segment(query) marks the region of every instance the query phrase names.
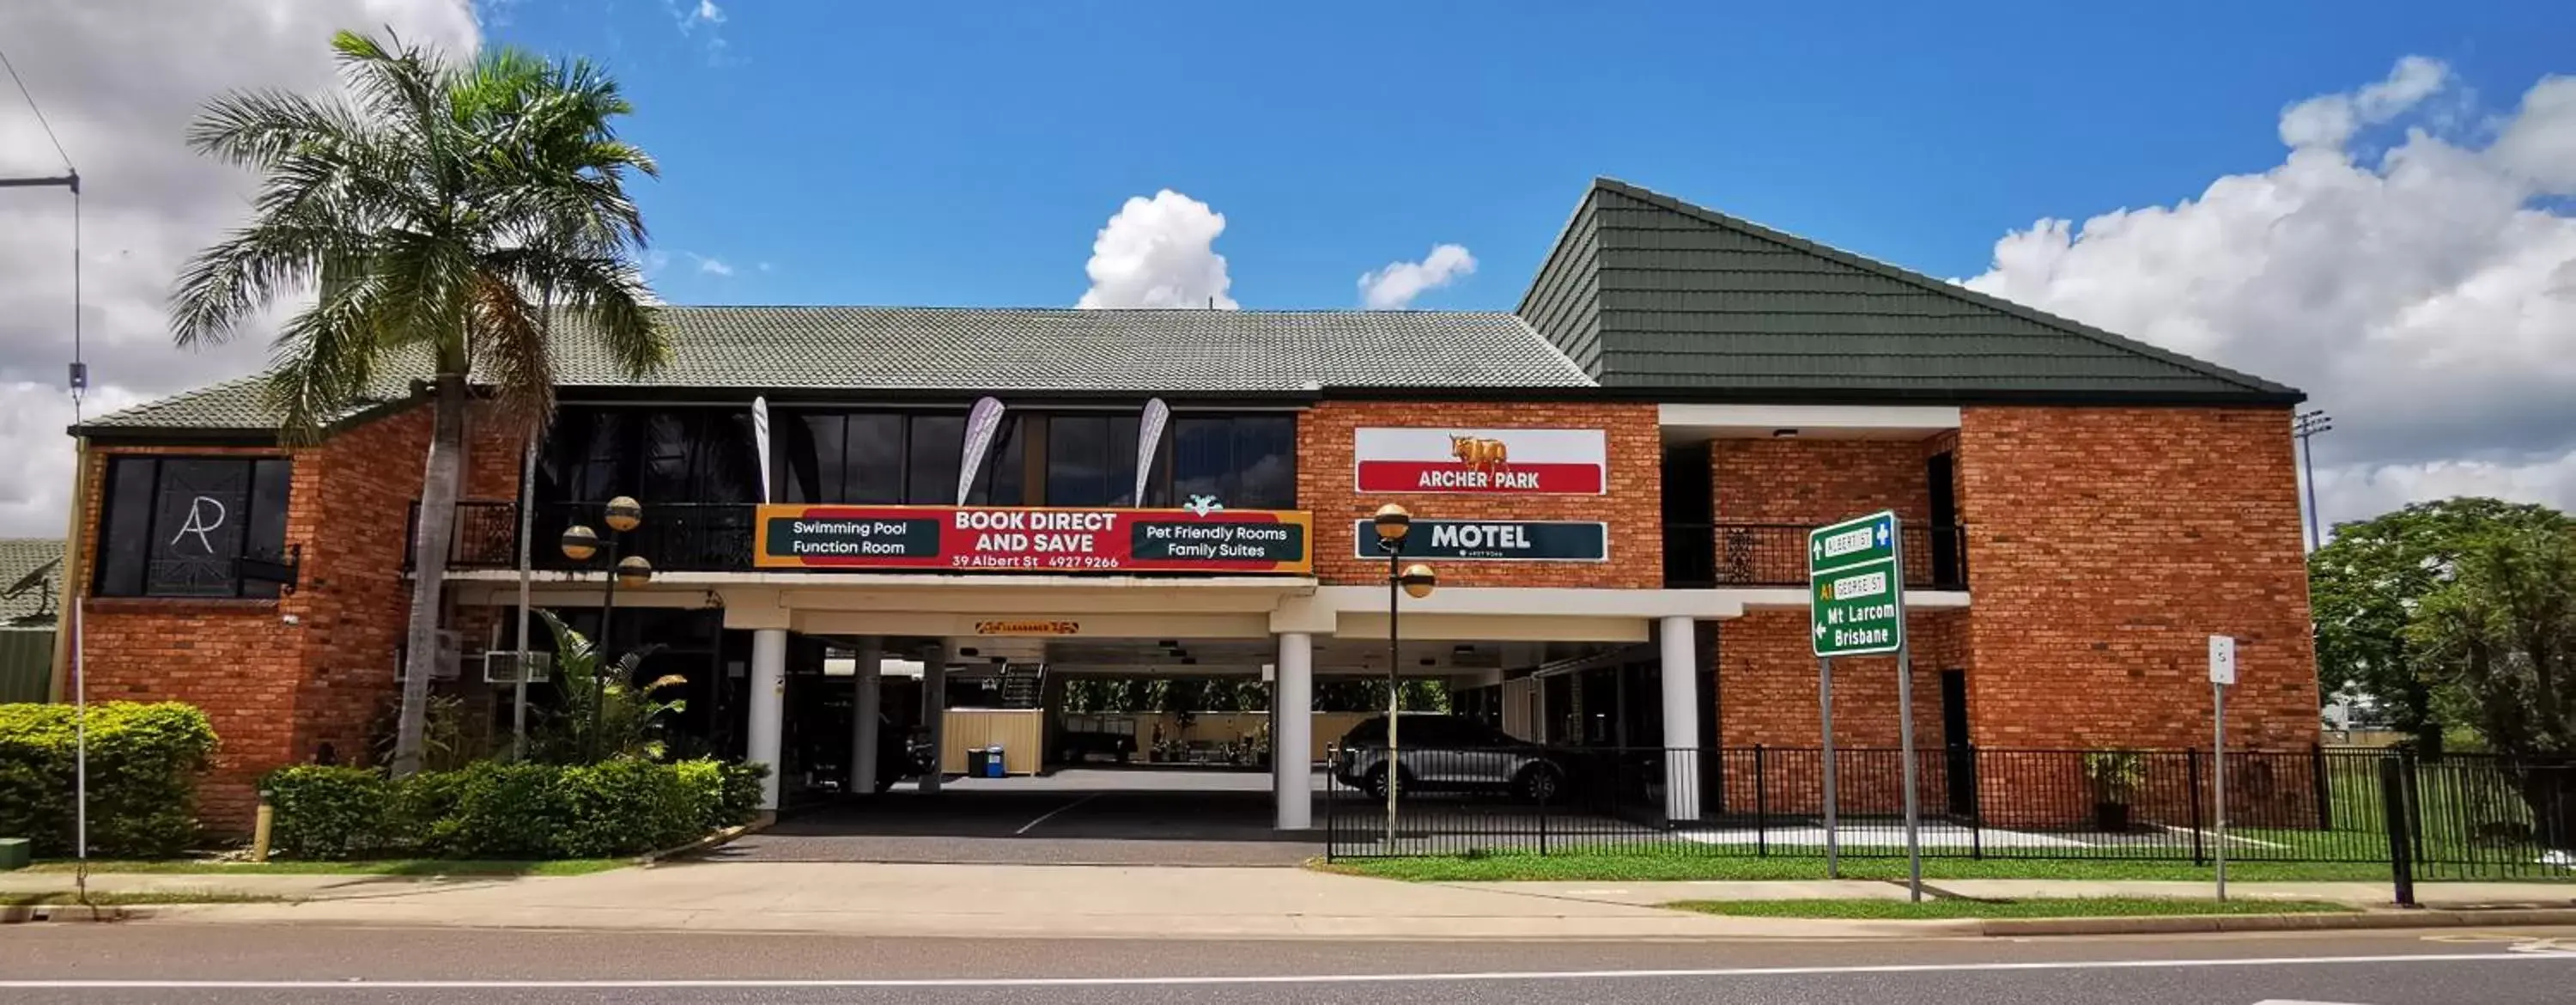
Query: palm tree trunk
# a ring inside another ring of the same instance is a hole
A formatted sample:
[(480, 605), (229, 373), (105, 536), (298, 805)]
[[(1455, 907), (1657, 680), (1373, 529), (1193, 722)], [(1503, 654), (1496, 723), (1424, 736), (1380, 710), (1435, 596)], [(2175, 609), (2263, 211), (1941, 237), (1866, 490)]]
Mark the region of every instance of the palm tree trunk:
[(421, 769), (430, 679), (438, 658), (437, 645), (443, 582), (453, 537), (460, 478), (467, 394), (463, 374), (448, 371), (435, 378), (433, 434), (429, 448), (411, 565), (415, 571), (395, 749), (390, 773), (398, 779)]

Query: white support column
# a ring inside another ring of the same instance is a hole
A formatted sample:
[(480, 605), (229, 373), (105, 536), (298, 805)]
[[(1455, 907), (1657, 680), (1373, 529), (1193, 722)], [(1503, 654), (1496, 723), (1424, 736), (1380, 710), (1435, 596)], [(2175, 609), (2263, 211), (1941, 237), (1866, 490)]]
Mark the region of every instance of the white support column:
[(938, 793), (942, 787), (947, 740), (944, 721), (946, 668), (950, 658), (949, 645), (944, 641), (929, 648), (925, 654), (922, 678), (922, 700), (923, 722), (930, 744), (931, 764), (920, 780), (919, 791), (926, 793)]
[(1312, 635), (1300, 632), (1279, 633), (1272, 707), (1276, 710), (1272, 750), (1276, 807), (1275, 826), (1281, 830), (1303, 831), (1312, 827), (1312, 772), (1311, 755), (1313, 739)]
[(760, 809), (774, 813), (780, 805), (782, 763), (780, 757), (783, 729), (783, 697), (786, 680), (787, 631), (783, 629), (760, 629), (754, 630), (748, 716), (748, 761), (768, 765), (770, 770), (763, 782)]
[(856, 671), (853, 681), (851, 771), (848, 792), (865, 796), (876, 791), (875, 780), (879, 771), (878, 752), (880, 741), (882, 640), (877, 636), (859, 638), (856, 650)]
[(1690, 616), (1660, 618), (1660, 637), (1663, 744), (1666, 749), (1666, 809), (1668, 818), (1675, 821), (1696, 820), (1700, 815), (1698, 746), (1699, 740), (1699, 712), (1695, 682), (1697, 662), (1695, 624)]

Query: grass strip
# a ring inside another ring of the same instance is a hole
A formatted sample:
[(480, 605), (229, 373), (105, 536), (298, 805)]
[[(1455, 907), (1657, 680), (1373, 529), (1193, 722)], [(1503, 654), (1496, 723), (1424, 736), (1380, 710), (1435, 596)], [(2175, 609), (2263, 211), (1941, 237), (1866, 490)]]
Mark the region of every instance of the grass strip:
[(1665, 905), (1671, 908), (1719, 915), (1785, 918), (1880, 920), (1918, 920), (1941, 919), (2121, 917), (2194, 915), (2251, 915), (2297, 913), (2349, 912), (2350, 908), (2331, 903), (2303, 901), (2107, 897), (2103, 898), (1935, 899), (1917, 903), (1900, 899), (1853, 898), (1774, 900), (1688, 901)]
[[(138, 860), (95, 860), (89, 865), (92, 873), (270, 875), (371, 875), (432, 877), (477, 876), (577, 876), (628, 867), (630, 859), (583, 859), (544, 861), (411, 859), (347, 861), (276, 861), (256, 863), (207, 859)], [(30, 872), (69, 873), (76, 869), (71, 860), (49, 860), (29, 866)]]

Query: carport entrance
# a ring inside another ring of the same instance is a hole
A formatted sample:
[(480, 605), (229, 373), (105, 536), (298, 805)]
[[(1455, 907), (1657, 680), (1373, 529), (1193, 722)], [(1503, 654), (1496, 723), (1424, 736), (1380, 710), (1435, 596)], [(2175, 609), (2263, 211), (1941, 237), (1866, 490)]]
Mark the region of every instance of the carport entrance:
[(1103, 765), (1064, 768), (1043, 776), (952, 779), (938, 792), (924, 793), (910, 785), (864, 799), (819, 806), (792, 814), (769, 829), (708, 854), (713, 861), (838, 861), (1018, 864), (1292, 866), (1323, 853), (1320, 834), (1276, 831), (1270, 773), (1196, 768)]

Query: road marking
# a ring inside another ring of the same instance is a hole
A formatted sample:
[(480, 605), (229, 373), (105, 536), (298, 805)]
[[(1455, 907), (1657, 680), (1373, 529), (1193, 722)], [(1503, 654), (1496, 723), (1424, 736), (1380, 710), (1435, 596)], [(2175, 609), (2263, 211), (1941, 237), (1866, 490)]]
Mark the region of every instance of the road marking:
[(342, 988), (417, 990), (662, 989), (1080, 988), (1095, 987), (1511, 982), (2036, 971), (2234, 968), (2384, 964), (2534, 961), (2576, 962), (2576, 954), (2466, 953), (2311, 957), (2005, 962), (1832, 966), (1576, 971), (1062, 978), (462, 980), (0, 980), (0, 989), (57, 990), (306, 990)]
[(1015, 831), (1015, 836), (1024, 835), (1054, 817), (1098, 798), (1105, 793), (1095, 792), (1041, 815)]

